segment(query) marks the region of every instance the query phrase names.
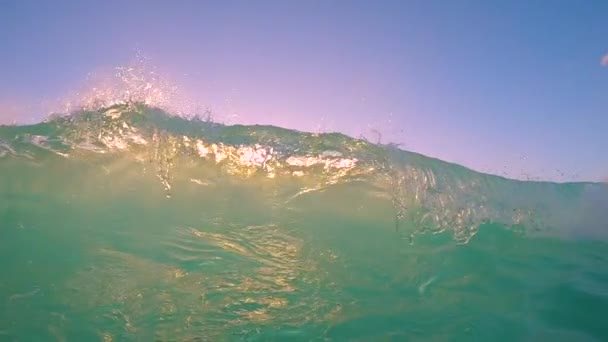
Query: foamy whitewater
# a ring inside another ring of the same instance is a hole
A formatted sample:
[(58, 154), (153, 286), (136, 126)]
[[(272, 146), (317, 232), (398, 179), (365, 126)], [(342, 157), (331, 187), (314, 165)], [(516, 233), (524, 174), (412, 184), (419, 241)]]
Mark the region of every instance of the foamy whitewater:
[[(608, 327), (605, 322), (608, 305), (608, 189), (605, 184), (525, 182), (479, 173), (458, 165), (336, 133), (313, 134), (269, 126), (222, 125), (164, 106), (166, 92), (146, 81), (128, 85), (129, 93), (99, 86), (79, 104), (36, 125), (0, 127), (0, 304), (0, 341), (560, 341), (608, 341)], [(117, 73), (131, 81), (130, 70)]]

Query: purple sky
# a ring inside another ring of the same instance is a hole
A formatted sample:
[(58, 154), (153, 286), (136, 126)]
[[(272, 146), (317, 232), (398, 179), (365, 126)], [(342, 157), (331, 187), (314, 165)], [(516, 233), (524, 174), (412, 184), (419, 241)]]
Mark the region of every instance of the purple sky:
[(265, 123), (304, 130), (340, 131), (355, 136), (374, 136), (372, 129), (383, 133), (383, 142), (402, 142), (404, 148), (488, 172), (519, 178), (531, 177), (554, 180), (598, 180), (608, 177), (608, 22), (608, 1), (517, 1), (499, 2), (477, 1), (177, 1), (47, 1), (7, 0), (0, 2), (0, 121), (27, 121), (44, 117), (39, 104), (61, 98), (81, 85), (89, 72), (128, 63), (139, 49), (158, 67), (181, 85), (192, 97), (210, 106), (221, 117), (232, 117), (231, 122)]

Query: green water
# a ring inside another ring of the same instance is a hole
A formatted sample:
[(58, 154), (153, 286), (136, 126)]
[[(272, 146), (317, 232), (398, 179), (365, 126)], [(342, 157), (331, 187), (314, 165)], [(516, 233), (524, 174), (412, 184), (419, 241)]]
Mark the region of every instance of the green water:
[[(317, 136), (265, 127), (222, 127), (163, 116), (148, 108), (139, 108), (126, 122), (150, 143), (115, 149), (100, 143), (102, 135), (125, 136), (121, 122), (93, 113), (29, 127), (0, 127), (0, 341), (555, 341), (608, 341), (608, 262), (604, 186), (597, 184), (563, 184), (518, 182), (476, 173), (455, 165), (337, 135)], [(258, 143), (274, 146), (273, 158), (257, 166), (243, 166), (233, 154), (222, 161), (196, 155), (186, 142), (196, 138), (238, 146)], [(325, 150), (341, 152), (341, 158), (357, 158), (354, 168), (297, 167), (284, 162), (291, 155), (317, 156)], [(85, 140), (90, 148), (76, 147)], [(93, 151), (90, 142), (104, 151)]]

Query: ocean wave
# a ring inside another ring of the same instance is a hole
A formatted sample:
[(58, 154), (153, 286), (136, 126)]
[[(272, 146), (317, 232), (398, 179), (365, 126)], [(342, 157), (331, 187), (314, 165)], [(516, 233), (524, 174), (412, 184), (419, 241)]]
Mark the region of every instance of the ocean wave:
[[(335, 133), (319, 134), (292, 131), (270, 126), (228, 126), (208, 121), (169, 114), (146, 101), (124, 103), (97, 110), (82, 110), (54, 117), (40, 124), (28, 126), (4, 126), (0, 128), (0, 157), (32, 156), (39, 160), (42, 150), (72, 160), (88, 160), (102, 154), (110, 158), (129, 158), (153, 169), (169, 197), (177, 190), (173, 185), (187, 165), (197, 165), (201, 168), (215, 168), (230, 177), (245, 178), (279, 178), (301, 183), (298, 190), (287, 197), (284, 202), (311, 193), (309, 189), (321, 189), (338, 184), (359, 181), (376, 184), (390, 197), (394, 209), (395, 229), (404, 234), (451, 232), (457, 241), (465, 243), (475, 236), (482, 224), (494, 222), (515, 228), (525, 227), (523, 231), (529, 235), (558, 232), (563, 235), (578, 236), (604, 236), (606, 229), (602, 226), (607, 206), (605, 185), (592, 183), (575, 183), (525, 182), (479, 173), (466, 168), (398, 149), (393, 146), (381, 145)], [(207, 182), (202, 176), (189, 177), (200, 184)]]

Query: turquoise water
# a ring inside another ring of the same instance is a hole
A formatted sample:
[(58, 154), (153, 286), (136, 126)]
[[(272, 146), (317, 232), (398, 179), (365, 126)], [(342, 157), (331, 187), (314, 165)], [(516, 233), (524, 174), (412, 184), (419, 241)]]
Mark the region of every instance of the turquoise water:
[(34, 126), (0, 126), (0, 304), (0, 341), (556, 341), (608, 341), (608, 263), (607, 188), (603, 184), (523, 182), (482, 174), (423, 156), (335, 134), (317, 135), (264, 126), (227, 126), (170, 116), (146, 106), (132, 105), (56, 118)]

